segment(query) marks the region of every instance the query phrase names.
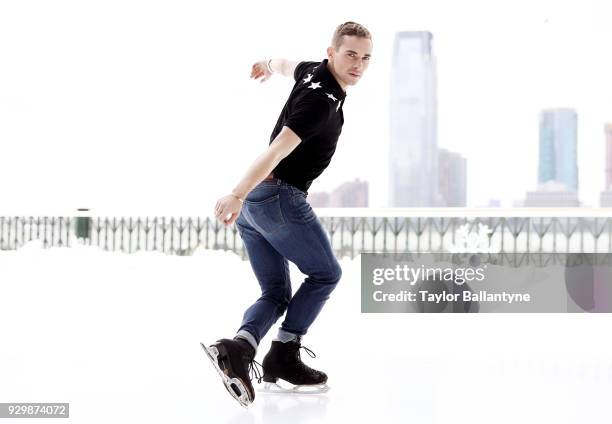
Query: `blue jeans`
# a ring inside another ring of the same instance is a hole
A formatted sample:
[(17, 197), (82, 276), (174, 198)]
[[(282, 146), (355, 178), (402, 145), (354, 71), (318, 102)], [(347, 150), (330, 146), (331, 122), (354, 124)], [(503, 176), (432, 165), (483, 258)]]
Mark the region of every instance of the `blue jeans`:
[[(240, 330), (246, 330), (254, 336), (258, 344), (270, 328), (286, 311), (286, 315), (281, 327), (284, 331), (298, 335), (304, 335), (317, 316), (341, 277), (341, 268), (333, 252), (330, 241), (318, 218), (306, 200), (307, 193), (279, 179), (263, 180), (246, 197), (240, 214), (235, 223), (246, 249), (252, 268), (261, 287), (261, 297), (245, 311)], [(290, 277), (288, 260), (294, 263), (302, 273), (308, 275), (293, 296)]]

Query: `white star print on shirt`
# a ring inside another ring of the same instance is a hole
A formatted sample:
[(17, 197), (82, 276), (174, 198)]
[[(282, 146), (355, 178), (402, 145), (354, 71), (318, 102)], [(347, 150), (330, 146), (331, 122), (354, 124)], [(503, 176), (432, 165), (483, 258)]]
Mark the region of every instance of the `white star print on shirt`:
[(304, 79), (304, 84), (310, 82), (311, 78), (312, 80), (313, 74), (308, 73), (310, 74), (307, 74), (307, 78)]
[(334, 101), (338, 100), (336, 99), (338, 98), (336, 98), (332, 95), (334, 94), (326, 93), (327, 96)]
[(312, 82), (310, 86), (308, 88), (314, 89), (319, 88), (321, 88), (321, 86), (319, 82)]
[(340, 102), (338, 104), (336, 108), (336, 112), (337, 112), (342, 102), (342, 100), (340, 100)]

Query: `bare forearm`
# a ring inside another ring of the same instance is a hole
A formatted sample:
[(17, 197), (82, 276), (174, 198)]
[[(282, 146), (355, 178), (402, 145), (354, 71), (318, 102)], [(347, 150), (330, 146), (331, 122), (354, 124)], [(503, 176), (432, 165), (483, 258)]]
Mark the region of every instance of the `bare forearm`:
[(273, 58), (270, 62), (270, 66), (274, 72), (278, 72), (287, 77), (291, 76), (287, 65), (288, 64), (288, 60), (283, 58)]
[(266, 177), (267, 177), (282, 159), (282, 157), (275, 149), (268, 149), (257, 157), (256, 159), (247, 171), (242, 179), (232, 192), (233, 193), (243, 199), (245, 199), (249, 192), (262, 181)]

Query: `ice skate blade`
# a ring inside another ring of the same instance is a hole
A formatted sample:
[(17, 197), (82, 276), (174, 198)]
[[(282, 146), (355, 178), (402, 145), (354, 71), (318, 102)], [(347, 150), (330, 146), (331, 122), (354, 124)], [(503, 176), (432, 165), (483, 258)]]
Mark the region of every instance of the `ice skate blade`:
[(257, 390), (264, 393), (268, 393), (305, 394), (317, 394), (326, 393), (330, 388), (326, 383), (322, 384), (308, 385), (296, 385), (290, 388), (286, 388), (282, 386), (277, 383), (265, 382), (264, 387)]
[[(216, 370), (221, 377), (225, 386), (225, 387), (232, 397), (238, 401), (243, 407), (247, 408), (249, 403), (248, 393), (241, 380), (234, 378), (230, 378), (218, 365), (218, 359), (219, 354), (218, 349), (214, 346), (207, 347), (202, 343), (200, 343), (207, 356), (211, 361)], [(232, 387), (232, 384), (236, 386), (240, 392), (239, 396)]]

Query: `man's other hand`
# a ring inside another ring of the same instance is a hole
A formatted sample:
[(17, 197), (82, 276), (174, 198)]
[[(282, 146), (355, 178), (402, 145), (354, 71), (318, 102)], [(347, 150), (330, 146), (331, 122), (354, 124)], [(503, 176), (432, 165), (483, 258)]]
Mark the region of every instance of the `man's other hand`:
[(237, 218), (239, 216), (242, 204), (237, 198), (232, 195), (227, 195), (218, 200), (215, 206), (214, 215), (216, 219), (227, 227), (231, 225)]

